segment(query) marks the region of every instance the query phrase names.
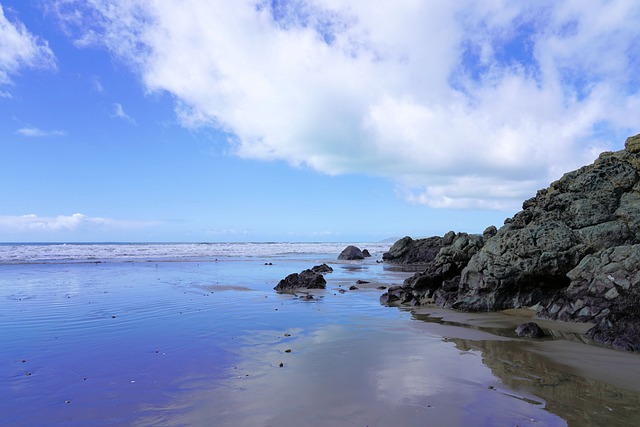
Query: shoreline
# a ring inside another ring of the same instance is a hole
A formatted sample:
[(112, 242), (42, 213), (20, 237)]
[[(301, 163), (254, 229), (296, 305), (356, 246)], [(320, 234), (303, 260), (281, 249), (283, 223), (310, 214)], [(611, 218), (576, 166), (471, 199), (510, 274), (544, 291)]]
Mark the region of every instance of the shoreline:
[[(584, 425), (585, 415), (592, 425), (636, 425), (640, 417), (640, 390), (628, 388), (640, 369), (638, 356), (569, 341), (563, 334), (540, 342), (514, 337), (514, 325), (531, 312), (519, 310), (502, 313), (469, 313), (431, 307), (390, 307), (379, 304), (380, 286), (391, 287), (412, 274), (413, 270), (367, 261), (350, 264), (323, 257), (286, 257), (256, 258), (204, 263), (132, 263), (35, 267), (17, 265), (4, 267), (1, 304), (12, 321), (4, 331), (6, 345), (0, 353), (10, 372), (0, 408), (11, 425), (62, 424), (71, 417), (81, 421), (120, 419), (122, 424), (205, 425), (287, 425), (342, 426), (425, 425), (465, 426), (470, 425)], [(326, 260), (335, 271), (326, 275), (327, 289), (278, 294), (271, 289), (282, 275)], [(27, 414), (11, 403), (19, 399), (31, 407)], [(568, 337), (574, 324), (555, 323)], [(307, 292), (315, 298), (300, 297)]]
[(614, 349), (598, 345), (589, 341), (584, 334), (593, 324), (541, 319), (534, 319), (545, 332), (545, 337), (538, 339), (519, 338), (515, 333), (515, 329), (518, 325), (531, 320), (536, 311), (529, 309), (510, 309), (494, 312), (465, 312), (441, 308), (434, 305), (408, 308), (398, 307), (412, 313), (413, 319), (423, 321), (414, 323), (413, 327), (433, 333), (441, 334), (447, 338), (481, 342), (486, 341), (503, 341), (516, 343), (520, 350), (549, 360), (553, 363), (564, 366), (571, 372), (584, 377), (635, 393), (640, 393), (640, 384), (637, 380), (640, 376), (640, 358), (637, 353)]

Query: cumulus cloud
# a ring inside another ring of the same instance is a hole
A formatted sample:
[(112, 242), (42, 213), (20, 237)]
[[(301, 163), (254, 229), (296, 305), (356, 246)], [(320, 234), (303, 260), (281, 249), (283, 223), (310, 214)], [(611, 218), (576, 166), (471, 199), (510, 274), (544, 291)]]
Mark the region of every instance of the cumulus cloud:
[(198, 0), (122, 1), (117, 8), (105, 0), (59, 0), (52, 9), (79, 47), (104, 45), (138, 72), (148, 91), (168, 92), (174, 97), (176, 112), (185, 127), (208, 126), (227, 132), (234, 153), (244, 158), (282, 160), (329, 174), (360, 173), (389, 177), (409, 200), (431, 206), (512, 209), (560, 174), (592, 160), (601, 150), (619, 147), (640, 119), (639, 40), (640, 4), (634, 0), (568, 0), (531, 2), (491, 1), (371, 2), (362, 0), (220, 1)]
[(46, 131), (36, 127), (29, 126), (25, 127), (16, 130), (16, 134), (18, 134), (27, 137), (40, 137), (59, 136), (63, 136), (67, 133), (61, 130), (56, 130)]
[(44, 217), (33, 214), (18, 216), (0, 216), (0, 230), (4, 230), (13, 233), (18, 232), (39, 231), (44, 232), (98, 230), (117, 230), (138, 229), (154, 225), (157, 223), (149, 222), (108, 219), (110, 218), (89, 217), (80, 213), (76, 213), (71, 215), (60, 215), (53, 217)]
[[(0, 85), (8, 85), (12, 83), (11, 76), (19, 73), (22, 68), (41, 68), (50, 69), (56, 66), (55, 56), (46, 41), (30, 33), (23, 23), (17, 20), (10, 21), (5, 14), (2, 5), (0, 5)], [(7, 91), (0, 91), (0, 97), (10, 97)]]

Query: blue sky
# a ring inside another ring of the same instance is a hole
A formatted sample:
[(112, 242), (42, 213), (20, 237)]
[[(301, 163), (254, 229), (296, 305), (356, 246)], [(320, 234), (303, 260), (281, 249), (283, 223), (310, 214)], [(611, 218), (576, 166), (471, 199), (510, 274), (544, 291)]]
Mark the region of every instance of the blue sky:
[(294, 0), (290, 1), (128, 0), (0, 0), (0, 241), (378, 241), (389, 237), (441, 235), (449, 230), (479, 232), (489, 225), (499, 225), (521, 207), (521, 203), (564, 173), (592, 161), (601, 151), (622, 149), (625, 137), (640, 132), (640, 5), (636, 0), (470, 1), (426, 1)]

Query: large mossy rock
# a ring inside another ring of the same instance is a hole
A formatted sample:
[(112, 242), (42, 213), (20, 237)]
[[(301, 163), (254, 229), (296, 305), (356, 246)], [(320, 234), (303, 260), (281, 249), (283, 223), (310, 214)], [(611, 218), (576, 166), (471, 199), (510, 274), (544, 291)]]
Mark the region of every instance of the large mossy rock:
[(481, 251), (472, 258), (462, 273), (458, 293), (444, 301), (445, 306), (467, 310), (495, 310), (550, 302), (559, 292), (571, 284), (567, 273), (577, 266), (585, 256), (610, 247), (640, 243), (640, 209), (639, 160), (637, 156), (626, 151), (603, 153), (593, 164), (566, 174), (548, 188), (539, 191), (535, 197), (524, 202), (523, 209), (512, 218), (507, 220), (494, 237), (488, 239)]
[[(626, 139), (625, 150), (604, 153), (592, 164), (568, 173), (523, 203), (523, 209), (510, 219), (498, 230), (489, 227), (481, 237), (462, 233), (432, 238), (422, 251), (426, 269), (410, 278), (402, 285), (391, 288), (380, 298), (383, 303), (419, 304), (432, 301), (441, 306), (468, 311), (487, 311), (536, 306), (538, 318), (595, 323), (586, 335), (596, 343), (624, 350), (640, 351), (640, 135)], [(417, 253), (420, 246), (408, 237), (396, 242), (386, 256), (391, 262), (405, 263)]]

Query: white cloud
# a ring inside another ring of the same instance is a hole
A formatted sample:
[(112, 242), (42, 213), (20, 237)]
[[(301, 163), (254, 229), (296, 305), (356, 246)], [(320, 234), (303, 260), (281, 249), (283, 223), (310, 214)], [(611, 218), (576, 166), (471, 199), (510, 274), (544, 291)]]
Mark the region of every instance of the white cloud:
[(127, 0), (114, 7), (106, 0), (79, 1), (59, 0), (55, 11), (80, 46), (105, 45), (139, 73), (148, 91), (166, 91), (176, 98), (176, 111), (184, 126), (212, 126), (228, 132), (235, 154), (249, 159), (280, 159), (330, 174), (361, 173), (390, 177), (410, 200), (436, 207), (513, 208), (564, 172), (592, 160), (600, 150), (620, 147), (625, 136), (637, 129), (640, 112), (640, 78), (636, 72), (640, 57), (637, 47), (640, 40), (640, 4), (634, 0), (576, 0), (529, 2), (491, 1), (380, 2), (335, 0), (249, 1), (168, 0), (161, 2)]
[(18, 134), (27, 137), (41, 137), (58, 136), (62, 136), (66, 135), (66, 132), (59, 130), (54, 130), (48, 131), (42, 130), (36, 127), (29, 126), (25, 127), (16, 130), (16, 134)]
[(18, 216), (0, 216), (0, 230), (13, 233), (20, 232), (29, 232), (33, 231), (44, 232), (70, 231), (121, 230), (138, 229), (147, 227), (158, 224), (156, 222), (142, 221), (118, 220), (106, 218), (94, 217), (89, 217), (80, 213), (76, 213), (71, 215), (60, 215), (53, 217), (43, 217), (33, 214)]
[[(0, 5), (0, 85), (8, 85), (12, 83), (11, 76), (19, 73), (22, 68), (41, 68), (50, 69), (56, 66), (54, 54), (49, 47), (47, 42), (29, 32), (22, 22), (16, 20), (10, 21), (6, 17), (2, 5)], [(5, 97), (11, 97), (6, 91), (0, 91), (0, 96)]]
[(119, 103), (114, 103), (113, 106), (114, 111), (113, 113), (113, 117), (121, 119), (135, 125), (136, 121), (125, 112), (123, 106)]
[(107, 92), (98, 76), (93, 76), (91, 79), (93, 90), (97, 93), (102, 94), (100, 95), (105, 95)]

